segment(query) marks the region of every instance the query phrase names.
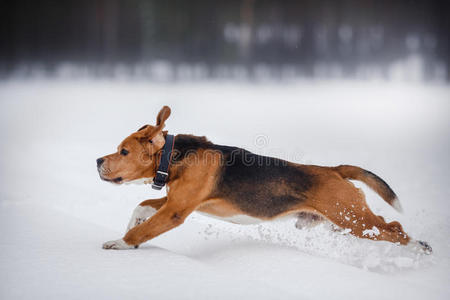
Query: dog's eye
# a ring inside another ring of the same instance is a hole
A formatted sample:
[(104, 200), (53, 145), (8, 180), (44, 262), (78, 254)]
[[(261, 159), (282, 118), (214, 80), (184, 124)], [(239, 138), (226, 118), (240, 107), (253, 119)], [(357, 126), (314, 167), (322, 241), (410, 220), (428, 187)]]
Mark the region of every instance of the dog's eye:
[(121, 155), (125, 156), (130, 152), (125, 149), (122, 149), (120, 152)]
[(150, 140), (148, 140), (150, 144), (153, 144), (153, 142), (150, 138)]

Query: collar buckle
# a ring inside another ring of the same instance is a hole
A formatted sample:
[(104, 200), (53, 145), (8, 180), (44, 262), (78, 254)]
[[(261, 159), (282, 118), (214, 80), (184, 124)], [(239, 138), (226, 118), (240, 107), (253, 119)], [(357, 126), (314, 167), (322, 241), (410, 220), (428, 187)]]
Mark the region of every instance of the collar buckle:
[(161, 185), (159, 185), (154, 182), (152, 184), (152, 189), (157, 190), (161, 190), (165, 184)]

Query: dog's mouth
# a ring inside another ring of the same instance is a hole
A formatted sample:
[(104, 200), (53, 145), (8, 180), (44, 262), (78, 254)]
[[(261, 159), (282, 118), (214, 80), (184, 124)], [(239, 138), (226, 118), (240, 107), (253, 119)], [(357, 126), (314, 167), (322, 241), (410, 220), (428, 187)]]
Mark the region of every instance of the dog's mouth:
[(118, 177), (111, 179), (106, 178), (102, 176), (100, 176), (103, 181), (111, 182), (112, 183), (119, 184), (123, 182), (123, 178), (122, 177)]
[(119, 184), (123, 182), (123, 178), (121, 177), (117, 177), (110, 179), (111, 178), (107, 178), (104, 176), (111, 172), (110, 171), (109, 169), (103, 169), (103, 167), (99, 168), (97, 168), (98, 170), (99, 175), (102, 180), (105, 181), (117, 184)]

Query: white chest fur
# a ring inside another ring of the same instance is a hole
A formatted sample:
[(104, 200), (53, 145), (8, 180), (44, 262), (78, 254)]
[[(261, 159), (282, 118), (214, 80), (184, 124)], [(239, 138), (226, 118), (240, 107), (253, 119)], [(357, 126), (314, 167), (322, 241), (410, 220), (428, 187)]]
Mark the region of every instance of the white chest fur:
[(152, 183), (153, 179), (153, 178), (149, 177), (151, 178), (142, 178), (126, 182), (123, 183), (125, 184), (132, 184), (139, 185)]

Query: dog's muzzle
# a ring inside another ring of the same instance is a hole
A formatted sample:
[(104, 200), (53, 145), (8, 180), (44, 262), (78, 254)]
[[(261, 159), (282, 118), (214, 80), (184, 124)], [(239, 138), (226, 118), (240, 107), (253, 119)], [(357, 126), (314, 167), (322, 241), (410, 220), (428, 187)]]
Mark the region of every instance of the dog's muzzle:
[(103, 164), (105, 160), (103, 158), (99, 158), (95, 161), (97, 162), (97, 168), (98, 168)]

